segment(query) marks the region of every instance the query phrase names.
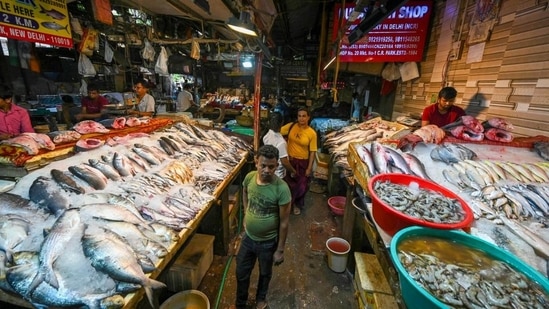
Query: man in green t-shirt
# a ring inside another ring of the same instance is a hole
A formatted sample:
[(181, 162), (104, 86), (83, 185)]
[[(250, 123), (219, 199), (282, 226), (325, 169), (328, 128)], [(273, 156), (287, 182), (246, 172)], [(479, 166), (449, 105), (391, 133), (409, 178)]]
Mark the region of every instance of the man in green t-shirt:
[(267, 307), (266, 299), (268, 288), (272, 275), (272, 266), (281, 264), (284, 260), (284, 248), (288, 231), (291, 196), (287, 183), (274, 174), (278, 164), (279, 153), (277, 148), (271, 145), (264, 145), (258, 150), (255, 160), (257, 171), (249, 172), (243, 182), (243, 204), (245, 208), (244, 226), (245, 231), (237, 257), (236, 275), (237, 279), (237, 288), (235, 308), (246, 308), (250, 279), (256, 260), (259, 262), (259, 276), (256, 297), (256, 308), (263, 309)]

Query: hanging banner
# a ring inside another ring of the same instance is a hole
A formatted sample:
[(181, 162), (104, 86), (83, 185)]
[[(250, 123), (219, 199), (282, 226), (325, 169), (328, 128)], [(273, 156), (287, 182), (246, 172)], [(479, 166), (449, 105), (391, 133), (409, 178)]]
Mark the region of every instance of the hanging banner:
[[(354, 28), (358, 26), (363, 18), (362, 13), (346, 30), (341, 43), (340, 62), (420, 62), (423, 56), (423, 52), (429, 28), (430, 15), (431, 15), (433, 2), (425, 0), (410, 0), (390, 15), (355, 43), (349, 45), (348, 35)], [(334, 11), (334, 27), (332, 33), (332, 37), (334, 41), (337, 39), (340, 11), (341, 13), (341, 4), (336, 3)], [(344, 18), (348, 19), (354, 9), (355, 4), (349, 4), (345, 6)]]
[(66, 4), (66, 0), (0, 0), (0, 36), (18, 40), (52, 45), (62, 47), (72, 48), (73, 44), (67, 8)]

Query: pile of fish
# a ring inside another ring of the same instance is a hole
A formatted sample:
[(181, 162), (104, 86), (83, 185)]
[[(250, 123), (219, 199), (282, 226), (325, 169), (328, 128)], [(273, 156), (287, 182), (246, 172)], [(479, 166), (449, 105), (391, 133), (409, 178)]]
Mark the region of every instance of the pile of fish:
[(431, 159), (444, 162), (447, 164), (460, 162), (464, 160), (472, 160), (477, 158), (477, 154), (470, 149), (464, 146), (459, 144), (443, 143), (444, 144), (438, 145), (431, 150), (430, 155)]
[(459, 200), (447, 197), (438, 192), (417, 187), (398, 184), (393, 183), (389, 181), (377, 181), (374, 186), (375, 195), (382, 201), (393, 208), (409, 216), (430, 222), (449, 224), (462, 222), (465, 217), (465, 213)]
[(468, 141), (477, 141), (487, 140), (508, 143), (513, 140), (513, 136), (511, 132), (513, 129), (513, 125), (502, 118), (492, 118), (487, 120), (482, 123), (473, 116), (466, 115), (461, 117), (455, 122), (441, 128), (453, 136), (460, 139)]
[(368, 169), (369, 175), (366, 176), (372, 176), (377, 174), (394, 173), (399, 173), (415, 175), (424, 179), (430, 179), (422, 162), (417, 157), (410, 153), (400, 151), (400, 150), (382, 144), (375, 141), (371, 143), (353, 145), (356, 149), (358, 155), (363, 163), (365, 163)]
[[(145, 141), (121, 145), (117, 151), (109, 151), (99, 157), (93, 157), (93, 152), (87, 152), (87, 161), (67, 166), (67, 170), (52, 168), (48, 173), (29, 180), (23, 178), (19, 183), (32, 182), (28, 190), (28, 198), (10, 193), (0, 194), (0, 252), (5, 252), (0, 269), (0, 289), (20, 294), (23, 298), (38, 306), (87, 306), (91, 308), (117, 308), (125, 305), (122, 295), (143, 288), (152, 303), (152, 290), (164, 287), (163, 283), (150, 279), (146, 274), (155, 270), (159, 262), (178, 239), (180, 231), (206, 206), (214, 200), (215, 190), (250, 150), (250, 146), (236, 137), (229, 137), (220, 131), (208, 130), (178, 122), (166, 131), (153, 134)], [(44, 230), (50, 231), (47, 235), (43, 235)]]
[(417, 136), (422, 139), (421, 140), (422, 142), (429, 143), (433, 143), (438, 144), (443, 140), (445, 136), (445, 132), (437, 126), (435, 125), (427, 125), (418, 129), (413, 132), (413, 135)]
[(548, 161), (549, 161), (549, 142), (535, 142), (533, 146), (535, 151), (537, 152), (540, 157)]

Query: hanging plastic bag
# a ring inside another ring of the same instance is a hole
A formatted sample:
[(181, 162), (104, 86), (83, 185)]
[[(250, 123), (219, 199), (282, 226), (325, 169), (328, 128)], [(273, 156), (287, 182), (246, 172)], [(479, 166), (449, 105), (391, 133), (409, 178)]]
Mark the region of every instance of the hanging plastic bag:
[(99, 33), (98, 31), (90, 28), (85, 28), (83, 37), (78, 47), (78, 51), (81, 53), (85, 54), (87, 56), (92, 56), (94, 51), (99, 45), (98, 46)]
[(114, 53), (114, 52), (110, 47), (107, 41), (105, 39), (105, 47), (104, 54), (105, 52), (104, 58), (107, 63), (111, 63), (113, 59)]
[(390, 81), (398, 80), (401, 77), (399, 67), (393, 62), (391, 62), (386, 65), (381, 74), (384, 79)]
[(154, 61), (155, 57), (155, 52), (154, 48), (146, 38), (144, 40), (144, 47), (142, 50), (141, 55), (144, 60), (150, 61)]
[(97, 74), (97, 73), (94, 66), (87, 56), (85, 54), (81, 53), (80, 54), (80, 55), (78, 63), (78, 70), (79, 74), (85, 77), (94, 76)]
[(79, 89), (79, 93), (82, 95), (87, 95), (87, 87), (88, 87), (87, 83), (83, 78), (81, 81), (81, 87)]
[(199, 44), (196, 40), (192, 40), (191, 48), (191, 52), (190, 57), (196, 60), (198, 60), (200, 57), (200, 48)]
[(155, 66), (155, 72), (159, 74), (160, 75), (169, 75), (168, 66), (168, 57), (166, 49), (162, 45), (162, 47)]

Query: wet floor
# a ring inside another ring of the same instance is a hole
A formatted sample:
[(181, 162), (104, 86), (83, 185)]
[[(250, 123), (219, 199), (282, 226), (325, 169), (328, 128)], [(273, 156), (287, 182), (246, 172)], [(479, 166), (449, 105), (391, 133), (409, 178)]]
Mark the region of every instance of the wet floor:
[[(290, 222), (290, 228), (285, 250), (285, 260), (283, 264), (275, 268), (268, 295), (269, 308), (273, 309), (278, 308), (358, 308), (354, 295), (352, 277), (348, 271), (341, 273), (335, 273), (328, 267), (325, 249), (325, 241), (332, 236), (339, 236), (341, 232), (343, 216), (335, 216), (331, 213), (327, 204), (328, 195), (321, 193), (314, 193), (309, 191), (306, 198), (306, 207), (299, 216), (291, 215)], [(234, 303), (236, 287), (235, 268), (236, 257), (226, 256), (214, 256), (214, 261), (198, 289), (203, 292), (209, 297), (212, 309), (225, 309)], [(252, 277), (250, 291), (249, 308), (255, 308), (255, 283), (258, 275), (257, 264)], [(227, 271), (225, 272), (227, 263), (230, 263)]]

